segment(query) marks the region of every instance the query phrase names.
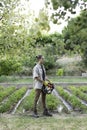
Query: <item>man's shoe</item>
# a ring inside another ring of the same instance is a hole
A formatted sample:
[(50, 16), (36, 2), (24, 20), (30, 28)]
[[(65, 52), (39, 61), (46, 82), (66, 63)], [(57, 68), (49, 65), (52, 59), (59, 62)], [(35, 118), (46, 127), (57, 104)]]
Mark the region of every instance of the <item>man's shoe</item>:
[(35, 114), (34, 112), (33, 117), (38, 118), (39, 118), (39, 116), (36, 112)]
[(36, 109), (34, 111), (33, 117), (38, 118), (39, 118), (39, 116)]
[(52, 117), (52, 114), (47, 111), (49, 110), (45, 109), (43, 113), (44, 116), (48, 116)]

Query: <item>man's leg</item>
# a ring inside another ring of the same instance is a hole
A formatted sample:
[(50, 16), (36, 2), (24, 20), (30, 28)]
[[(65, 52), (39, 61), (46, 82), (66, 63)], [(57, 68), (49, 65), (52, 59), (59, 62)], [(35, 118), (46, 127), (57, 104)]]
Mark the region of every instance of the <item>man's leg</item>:
[(35, 95), (34, 104), (34, 114), (36, 117), (37, 113), (37, 103), (40, 96), (41, 90), (40, 89), (36, 89), (35, 91)]
[(46, 109), (46, 95), (43, 91), (42, 93), (42, 101), (43, 109)]
[(49, 113), (47, 108), (46, 105), (46, 95), (43, 91), (42, 94), (42, 101), (44, 112), (43, 110), (43, 115), (47, 116), (51, 116), (53, 115)]

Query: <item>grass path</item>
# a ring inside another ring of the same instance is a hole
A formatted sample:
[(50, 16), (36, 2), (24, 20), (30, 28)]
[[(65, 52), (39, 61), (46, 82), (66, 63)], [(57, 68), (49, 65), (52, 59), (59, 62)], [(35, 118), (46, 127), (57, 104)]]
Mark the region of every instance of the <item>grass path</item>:
[[(49, 79), (53, 82), (61, 82), (59, 83), (63, 82), (74, 83), (82, 83), (87, 82), (87, 77), (80, 77), (82, 76), (76, 77), (72, 76), (68, 77), (70, 76), (66, 77), (68, 76), (63, 77), (53, 76), (48, 76)], [(26, 78), (18, 77), (14, 77), (4, 76), (4, 79), (3, 76), (1, 76), (0, 79), (0, 83), (33, 83), (33, 79), (31, 75), (31, 77), (24, 77)]]
[(25, 115), (11, 115), (3, 114), (5, 115), (0, 115), (0, 130), (87, 130), (87, 116), (85, 115), (78, 115), (80, 116), (76, 115), (54, 115), (54, 116), (50, 118), (51, 117), (41, 117), (37, 119), (34, 118), (27, 115), (23, 116)]

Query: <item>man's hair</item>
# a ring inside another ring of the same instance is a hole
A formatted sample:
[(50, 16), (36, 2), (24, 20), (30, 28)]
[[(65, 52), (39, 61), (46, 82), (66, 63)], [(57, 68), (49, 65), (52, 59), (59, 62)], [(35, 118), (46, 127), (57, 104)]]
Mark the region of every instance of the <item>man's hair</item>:
[(39, 60), (44, 56), (40, 55), (37, 55), (36, 58), (38, 60)]

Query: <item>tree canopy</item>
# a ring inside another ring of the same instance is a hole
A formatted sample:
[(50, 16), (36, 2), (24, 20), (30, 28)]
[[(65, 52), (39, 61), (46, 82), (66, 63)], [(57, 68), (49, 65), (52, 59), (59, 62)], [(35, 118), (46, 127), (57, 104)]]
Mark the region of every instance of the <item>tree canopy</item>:
[(63, 30), (64, 44), (65, 42), (65, 49), (80, 53), (81, 54), (82, 54), (85, 61), (86, 63), (87, 61), (86, 53), (87, 51), (87, 11), (82, 11), (82, 14), (81, 12), (80, 16), (77, 17), (72, 19), (68, 22), (68, 26), (64, 28), (66, 29)]
[[(17, 74), (25, 74), (29, 75), (35, 63), (35, 57), (37, 54), (42, 53), (46, 58), (47, 59), (45, 64), (47, 69), (50, 69), (55, 66), (56, 59), (60, 56), (61, 56), (67, 53), (66, 52), (70, 51), (74, 53), (78, 52), (78, 53), (82, 55), (84, 60), (84, 63), (87, 63), (87, 43), (86, 45), (87, 39), (87, 19), (86, 0), (82, 1), (76, 0), (54, 0), (48, 1), (50, 0), (45, 0), (45, 6), (46, 8), (41, 9), (38, 16), (35, 16), (34, 12), (30, 9), (30, 4), (28, 0), (25, 0), (26, 7), (22, 5), (21, 0), (2, 0), (4, 1), (0, 1), (0, 14), (1, 12), (0, 19), (0, 75), (4, 74), (8, 75), (9, 74), (13, 74), (17, 72)], [(51, 19), (55, 24), (57, 24), (59, 19), (64, 18), (65, 20), (67, 12), (75, 13), (75, 10), (77, 6), (81, 7), (82, 11), (82, 12), (79, 16), (68, 21), (68, 26), (64, 28), (64, 29), (61, 35), (57, 32), (52, 34), (49, 34), (50, 27), (50, 23)], [(51, 18), (48, 13), (48, 9), (50, 6), (50, 4), (52, 4), (51, 9), (51, 10), (55, 11), (53, 12)], [(26, 8), (27, 5), (27, 10)]]
[(55, 23), (53, 24), (58, 24), (60, 19), (69, 20), (70, 19), (72, 14), (76, 14), (77, 10), (77, 8), (80, 8), (82, 10), (86, 10), (87, 8), (87, 0), (45, 0), (46, 7), (51, 10), (53, 10), (53, 12), (51, 16), (51, 20)]

